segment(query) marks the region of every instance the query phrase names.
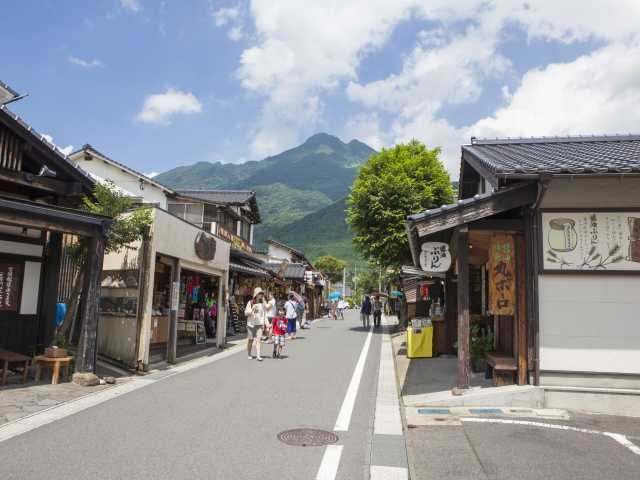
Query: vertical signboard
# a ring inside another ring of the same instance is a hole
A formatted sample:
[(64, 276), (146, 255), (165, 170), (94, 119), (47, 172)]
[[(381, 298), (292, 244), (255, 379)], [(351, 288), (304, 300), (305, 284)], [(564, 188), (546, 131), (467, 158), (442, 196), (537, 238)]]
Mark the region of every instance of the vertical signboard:
[(0, 260), (0, 311), (11, 312), (18, 312), (18, 304), (20, 296), (22, 283), (22, 279), (23, 263), (14, 261)]
[(493, 235), (491, 241), (489, 255), (489, 308), (492, 314), (497, 315), (514, 315), (516, 299), (515, 250), (514, 239), (512, 235), (504, 234)]

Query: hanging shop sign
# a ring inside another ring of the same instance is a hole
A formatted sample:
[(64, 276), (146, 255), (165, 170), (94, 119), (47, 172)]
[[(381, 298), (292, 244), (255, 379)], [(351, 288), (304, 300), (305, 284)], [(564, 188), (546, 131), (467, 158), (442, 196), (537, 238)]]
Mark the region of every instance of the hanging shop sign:
[(218, 225), (217, 234), (221, 237), (230, 242), (234, 248), (244, 251), (248, 253), (253, 253), (253, 248), (248, 242), (237, 235), (232, 233), (226, 229)]
[(591, 272), (614, 271), (640, 271), (640, 211), (634, 212), (605, 211), (591, 212), (550, 212), (542, 212), (542, 228), (543, 268), (548, 271), (573, 271)]
[(208, 261), (215, 259), (216, 247), (216, 241), (214, 237), (208, 235), (204, 232), (199, 232), (195, 240), (194, 245), (195, 251), (197, 256), (203, 260)]
[(515, 309), (516, 294), (515, 255), (515, 245), (513, 236), (505, 234), (493, 235), (490, 242), (489, 261), (489, 309), (493, 315), (514, 315)]
[(11, 312), (18, 312), (18, 302), (20, 297), (22, 281), (23, 267), (23, 263), (0, 260), (0, 311)]
[(452, 259), (448, 244), (441, 242), (426, 242), (421, 245), (420, 262), (421, 270), (432, 273), (440, 273), (448, 271), (451, 265)]

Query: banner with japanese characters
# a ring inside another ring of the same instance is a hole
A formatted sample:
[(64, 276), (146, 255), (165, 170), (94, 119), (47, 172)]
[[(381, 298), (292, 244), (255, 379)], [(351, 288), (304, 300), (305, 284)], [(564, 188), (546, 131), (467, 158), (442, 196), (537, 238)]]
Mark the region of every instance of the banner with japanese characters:
[(18, 302), (21, 294), (23, 267), (23, 262), (17, 262), (0, 260), (0, 311), (18, 312)]
[(542, 231), (543, 265), (545, 270), (560, 271), (640, 271), (640, 211), (632, 212), (603, 211), (597, 212), (572, 212), (542, 212)]
[(514, 315), (516, 298), (515, 245), (513, 236), (508, 234), (498, 234), (492, 236), (490, 244), (489, 259), (489, 311), (495, 315)]

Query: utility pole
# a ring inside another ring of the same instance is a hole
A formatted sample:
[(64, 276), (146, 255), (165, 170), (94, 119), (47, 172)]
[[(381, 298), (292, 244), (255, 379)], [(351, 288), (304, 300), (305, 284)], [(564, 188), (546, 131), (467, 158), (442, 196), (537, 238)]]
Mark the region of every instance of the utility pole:
[(346, 267), (344, 267), (343, 270), (343, 275), (342, 290), (342, 294), (343, 300), (346, 296)]
[(354, 289), (354, 295), (357, 294), (357, 264), (354, 264), (354, 275), (353, 279)]

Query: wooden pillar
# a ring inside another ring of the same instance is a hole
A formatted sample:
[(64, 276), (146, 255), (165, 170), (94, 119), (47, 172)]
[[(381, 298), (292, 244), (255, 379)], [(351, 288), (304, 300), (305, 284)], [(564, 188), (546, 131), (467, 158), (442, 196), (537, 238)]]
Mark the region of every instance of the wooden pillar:
[(155, 271), (155, 253), (153, 247), (153, 240), (150, 228), (144, 235), (139, 253), (138, 266), (139, 270), (138, 295), (138, 306), (136, 332), (136, 352), (137, 368), (143, 370), (148, 369), (149, 355), (149, 348), (153, 294), (153, 286)]
[(56, 314), (56, 308), (58, 292), (58, 283), (60, 274), (62, 255), (62, 234), (58, 232), (50, 232), (47, 246), (44, 273), (44, 278), (41, 308), (41, 323), (39, 326), (39, 339), (38, 343), (49, 346), (54, 339), (55, 327), (54, 322)]
[(229, 270), (226, 270), (220, 278), (219, 280), (218, 305), (218, 313), (216, 329), (216, 344), (217, 348), (224, 348), (226, 344), (227, 328), (227, 315), (231, 315), (228, 311), (229, 300), (228, 302), (229, 295), (228, 291), (231, 287), (229, 277)]
[(176, 363), (177, 353), (177, 326), (178, 314), (180, 302), (179, 298), (180, 288), (181, 264), (179, 259), (174, 259), (172, 267), (171, 287), (170, 290), (171, 291), (168, 340), (167, 345), (167, 359), (168, 363)]
[(81, 313), (81, 331), (76, 358), (75, 368), (76, 372), (95, 372), (97, 348), (97, 334), (99, 315), (100, 280), (103, 264), (103, 259), (106, 240), (101, 234), (90, 239), (89, 247), (87, 253), (87, 270), (85, 274), (82, 295), (83, 299)]
[(445, 286), (445, 329), (446, 349), (444, 353), (453, 353), (453, 346), (457, 338), (457, 320), (458, 316), (457, 301), (457, 283), (454, 275), (450, 270), (446, 273)]
[(516, 247), (516, 289), (517, 301), (516, 324), (517, 380), (518, 385), (524, 385), (528, 383), (528, 364), (527, 359), (528, 355), (527, 314), (527, 305), (526, 300), (527, 296), (526, 287), (526, 255), (525, 242), (522, 235), (517, 235), (515, 239)]
[(457, 378), (457, 388), (462, 389), (469, 388), (470, 383), (469, 378), (470, 346), (469, 340), (470, 332), (469, 302), (470, 286), (468, 251), (468, 226), (463, 226), (458, 231), (456, 237), (456, 244), (458, 283), (457, 288), (458, 320), (458, 355)]

